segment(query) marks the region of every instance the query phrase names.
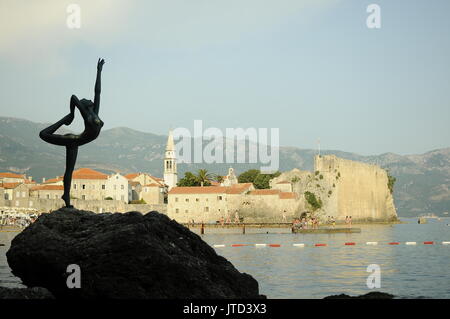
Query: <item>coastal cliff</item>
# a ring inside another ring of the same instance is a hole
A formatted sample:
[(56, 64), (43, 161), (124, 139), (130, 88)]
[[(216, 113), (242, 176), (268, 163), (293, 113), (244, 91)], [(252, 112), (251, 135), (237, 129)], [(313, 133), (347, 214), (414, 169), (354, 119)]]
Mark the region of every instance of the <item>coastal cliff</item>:
[(351, 216), (353, 221), (359, 222), (394, 221), (398, 219), (391, 189), (389, 185), (389, 177), (387, 171), (378, 166), (339, 158), (333, 155), (314, 156), (314, 172), (295, 169), (284, 173), (271, 181), (272, 188), (280, 183), (288, 181), (292, 184), (292, 190), (298, 194), (300, 199), (299, 210), (313, 212), (315, 216), (324, 219), (331, 215), (338, 221), (343, 221), (347, 216)]

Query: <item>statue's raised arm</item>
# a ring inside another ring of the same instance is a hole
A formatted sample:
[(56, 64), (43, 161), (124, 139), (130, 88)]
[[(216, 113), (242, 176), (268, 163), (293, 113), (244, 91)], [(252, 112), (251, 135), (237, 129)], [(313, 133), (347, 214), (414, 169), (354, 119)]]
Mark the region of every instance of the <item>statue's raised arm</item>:
[(103, 66), (105, 62), (104, 59), (100, 59), (100, 57), (97, 64), (97, 73), (95, 87), (94, 107), (94, 111), (98, 116), (100, 104), (101, 84), (101, 74)]

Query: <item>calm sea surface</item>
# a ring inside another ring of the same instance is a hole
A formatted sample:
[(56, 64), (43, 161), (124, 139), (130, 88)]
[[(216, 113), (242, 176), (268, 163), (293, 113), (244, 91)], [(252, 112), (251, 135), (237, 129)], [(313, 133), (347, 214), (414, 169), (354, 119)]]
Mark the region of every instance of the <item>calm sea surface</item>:
[[(450, 217), (439, 220), (429, 219), (427, 224), (417, 225), (417, 219), (403, 219), (407, 224), (385, 225), (359, 225), (353, 226), (363, 228), (360, 234), (292, 234), (286, 229), (247, 229), (245, 235), (238, 233), (240, 229), (206, 229), (206, 234), (201, 236), (209, 245), (226, 244), (224, 248), (215, 248), (218, 253), (232, 262), (238, 270), (251, 274), (259, 283), (261, 293), (271, 298), (322, 298), (329, 295), (344, 293), (352, 295), (363, 294), (371, 291), (366, 284), (367, 277), (371, 274), (366, 271), (368, 265), (375, 264), (379, 265), (381, 270), (381, 288), (376, 290), (392, 293), (399, 298), (450, 298), (450, 245), (442, 245), (442, 241), (450, 241)], [(0, 243), (7, 245), (0, 248), (0, 286), (13, 287), (22, 287), (20, 280), (12, 275), (7, 263), (5, 254), (9, 247), (10, 242), (17, 233), (0, 232)], [(229, 247), (233, 244), (280, 244), (282, 247)], [(367, 241), (379, 241), (377, 246), (366, 246)], [(405, 246), (406, 241), (417, 241), (417, 246)], [(305, 243), (305, 248), (293, 247), (292, 243)], [(327, 243), (327, 247), (312, 247), (316, 243)], [(434, 241), (435, 245), (424, 245), (423, 241)], [(355, 242), (356, 246), (345, 246), (344, 242)], [(387, 242), (400, 242), (399, 246), (390, 246)]]

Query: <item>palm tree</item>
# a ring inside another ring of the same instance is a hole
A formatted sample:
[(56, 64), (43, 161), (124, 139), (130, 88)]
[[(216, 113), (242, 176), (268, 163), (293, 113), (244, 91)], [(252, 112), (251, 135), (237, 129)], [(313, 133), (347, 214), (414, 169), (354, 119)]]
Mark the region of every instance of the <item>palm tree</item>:
[(224, 176), (217, 174), (215, 177), (217, 182), (220, 183), (222, 183), (224, 180)]
[(202, 187), (203, 187), (206, 182), (210, 182), (213, 178), (213, 175), (209, 173), (208, 172), (206, 169), (199, 169), (196, 176)]

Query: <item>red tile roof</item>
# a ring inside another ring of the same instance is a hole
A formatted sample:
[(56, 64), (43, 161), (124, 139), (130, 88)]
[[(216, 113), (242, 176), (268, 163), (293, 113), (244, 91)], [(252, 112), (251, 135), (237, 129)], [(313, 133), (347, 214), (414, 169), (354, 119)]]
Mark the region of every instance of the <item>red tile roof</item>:
[(297, 194), (293, 192), (283, 192), (279, 193), (279, 198), (282, 199), (295, 199), (297, 198)]
[(282, 191), (275, 189), (257, 189), (250, 192), (249, 195), (277, 195)]
[(204, 194), (225, 193), (228, 187), (220, 186), (203, 186), (205, 187), (198, 186), (194, 186), (192, 187), (173, 187), (169, 192), (169, 194)]
[(13, 189), (22, 184), (23, 183), (0, 183), (0, 187), (2, 187), (6, 189)]
[(151, 178), (157, 182), (163, 182), (163, 179), (161, 178), (155, 177), (147, 173), (132, 173), (125, 175), (125, 177), (130, 180), (131, 180), (137, 177), (142, 174), (145, 175), (146, 175)]
[(252, 183), (237, 183), (239, 184), (234, 184), (228, 188), (230, 189), (227, 190), (227, 194), (240, 194), (249, 191), (250, 189), (253, 185)]
[(72, 177), (74, 179), (107, 179), (108, 177), (108, 175), (94, 170), (89, 168), (81, 168), (79, 169), (74, 171)]
[(221, 194), (240, 194), (249, 190), (253, 183), (243, 183), (241, 184), (237, 184), (230, 186), (208, 186), (200, 187), (202, 186), (186, 187), (175, 187), (170, 190), (168, 194), (216, 194), (214, 193)]
[(139, 173), (133, 173), (125, 175), (126, 178), (130, 180), (131, 180), (135, 178), (141, 174)]
[(46, 190), (59, 190), (63, 191), (64, 189), (65, 188), (61, 185), (41, 185), (43, 186), (38, 186), (31, 188), (31, 191)]
[(5, 172), (0, 172), (0, 178), (12, 178), (25, 179), (25, 175), (21, 175), (13, 173)]
[(59, 177), (55, 178), (46, 180), (46, 182), (42, 184), (47, 184), (56, 183), (64, 180), (63, 179), (62, 177)]

